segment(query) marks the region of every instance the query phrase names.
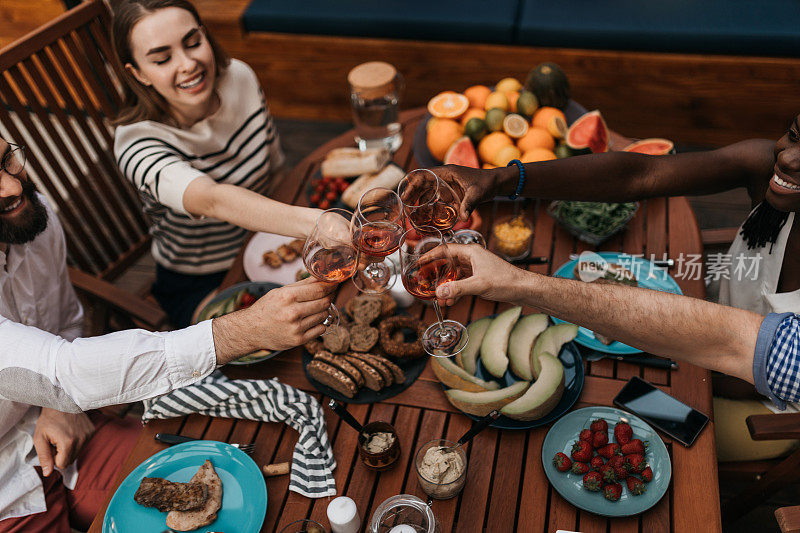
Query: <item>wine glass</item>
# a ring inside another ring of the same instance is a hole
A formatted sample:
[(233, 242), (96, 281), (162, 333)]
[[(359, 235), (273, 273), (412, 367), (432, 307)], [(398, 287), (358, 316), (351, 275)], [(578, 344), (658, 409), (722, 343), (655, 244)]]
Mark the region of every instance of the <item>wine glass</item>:
[[(353, 244), (352, 229), (352, 213), (343, 209), (330, 209), (325, 211), (319, 216), (314, 229), (306, 240), (303, 250), (303, 262), (310, 275), (319, 280), (332, 283), (339, 283), (353, 276), (358, 267), (359, 251)], [(339, 324), (339, 312), (335, 305), (331, 304), (329, 308), (329, 317), (322, 323), (327, 326)]]
[(372, 294), (378, 294), (388, 291), (396, 280), (394, 264), (387, 257), (397, 250), (404, 231), (404, 224), (402, 204), (398, 195), (390, 189), (378, 187), (365, 192), (360, 198), (356, 212), (353, 218), (353, 242), (361, 253), (366, 266), (353, 277), (353, 282), (360, 291)]
[(401, 278), (404, 286), (409, 293), (422, 300), (432, 300), (438, 321), (427, 328), (421, 341), (426, 352), (437, 357), (451, 357), (463, 350), (468, 340), (468, 334), (465, 326), (456, 321), (443, 319), (440, 307), (435, 297), (436, 288), (443, 283), (456, 280), (458, 276), (458, 268), (454, 258), (450, 255), (441, 232), (435, 227), (415, 228), (423, 236), (415, 246), (405, 240), (411, 231), (405, 233), (400, 241)]
[(413, 227), (420, 233), (431, 227), (444, 232), (451, 230), (457, 222), (459, 214), (460, 198), (456, 192), (433, 172), (427, 169), (418, 169), (407, 173), (398, 185), (398, 193), (403, 203), (404, 212)]
[(445, 241), (457, 244), (477, 244), (486, 249), (486, 241), (483, 235), (478, 231), (470, 229), (463, 229), (451, 232), (445, 236)]

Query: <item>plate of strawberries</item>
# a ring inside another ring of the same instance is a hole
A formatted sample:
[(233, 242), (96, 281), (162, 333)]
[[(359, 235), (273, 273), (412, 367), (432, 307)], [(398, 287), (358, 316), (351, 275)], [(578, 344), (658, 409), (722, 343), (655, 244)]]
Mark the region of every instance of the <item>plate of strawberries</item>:
[(636, 515), (645, 511), (657, 503), (665, 494), (671, 478), (671, 461), (665, 445), (653, 428), (635, 415), (610, 407), (597, 406), (575, 410), (560, 418), (551, 428), (545, 438), (542, 450), (542, 459), (545, 473), (553, 487), (567, 500), (578, 508), (603, 516), (616, 517)]

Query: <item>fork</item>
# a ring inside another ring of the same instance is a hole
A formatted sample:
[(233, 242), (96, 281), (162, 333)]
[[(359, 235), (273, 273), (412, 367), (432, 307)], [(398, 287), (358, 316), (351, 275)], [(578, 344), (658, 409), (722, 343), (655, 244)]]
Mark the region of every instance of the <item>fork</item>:
[[(164, 433), (158, 433), (153, 437), (158, 441), (170, 445), (180, 444), (182, 443), (199, 440), (206, 440), (208, 439), (203, 439)], [(237, 448), (246, 454), (252, 454), (255, 449), (255, 443), (249, 443), (244, 444), (238, 443), (230, 443), (230, 445)]]

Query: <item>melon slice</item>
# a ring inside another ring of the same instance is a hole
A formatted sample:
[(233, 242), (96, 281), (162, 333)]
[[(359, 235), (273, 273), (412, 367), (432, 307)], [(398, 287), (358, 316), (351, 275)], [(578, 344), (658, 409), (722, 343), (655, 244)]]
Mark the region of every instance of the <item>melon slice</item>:
[(489, 326), (481, 343), (481, 359), (484, 366), (492, 375), (499, 378), (503, 377), (508, 367), (507, 347), (510, 333), (521, 313), (521, 307), (517, 306), (500, 313), (492, 322)]
[(675, 153), (673, 141), (661, 138), (649, 138), (635, 142), (625, 147), (622, 151), (639, 153), (651, 155), (663, 155)]
[(531, 381), (533, 378), (531, 371), (531, 353), (536, 339), (548, 326), (548, 316), (544, 314), (530, 314), (522, 317), (516, 324), (510, 334), (508, 346), (508, 354), (511, 371), (516, 375), (525, 380)]
[(530, 384), (529, 382), (519, 381), (510, 386), (497, 390), (482, 392), (471, 392), (455, 389), (450, 389), (446, 391), (447, 398), (453, 406), (466, 413), (476, 416), (486, 416), (493, 410), (498, 409), (522, 396), (525, 392)]
[(535, 343), (531, 355), (531, 368), (533, 377), (538, 379), (540, 370), (538, 355), (544, 353), (554, 354), (557, 358), (562, 346), (566, 343), (571, 341), (577, 336), (578, 330), (578, 326), (573, 324), (559, 324), (548, 328), (540, 334)]
[(489, 390), (495, 390), (500, 388), (499, 384), (495, 382), (487, 382), (471, 375), (448, 359), (437, 357), (431, 358), (431, 366), (438, 379), (445, 385), (452, 388), (468, 391), (477, 392), (481, 392)]
[(481, 168), (476, 151), (472, 142), (469, 137), (465, 136), (456, 140), (447, 151), (443, 161), (444, 164), (451, 164), (475, 168)]
[(573, 149), (580, 149), (589, 148), (594, 153), (600, 153), (608, 151), (608, 144), (609, 132), (604, 120), (598, 110), (586, 113), (577, 119), (570, 127), (567, 133), (566, 140), (567, 145)]
[(484, 317), (467, 325), (468, 342), (464, 349), (455, 356), (456, 363), (468, 373), (474, 376), (477, 369), (477, 357), (481, 348), (482, 341), (489, 326), (493, 322), (493, 317)]
[(562, 363), (559, 359), (547, 352), (538, 355), (537, 360), (539, 361), (540, 373), (536, 380), (521, 397), (506, 405), (500, 410), (502, 414), (516, 420), (528, 421), (537, 419), (549, 413), (559, 402), (563, 393), (565, 377)]

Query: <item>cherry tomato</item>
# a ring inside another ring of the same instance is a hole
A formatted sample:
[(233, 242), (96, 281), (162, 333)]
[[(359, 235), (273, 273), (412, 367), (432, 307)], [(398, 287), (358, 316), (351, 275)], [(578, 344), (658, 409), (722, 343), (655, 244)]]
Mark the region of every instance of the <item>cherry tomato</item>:
[(322, 200), (318, 205), (320, 209), (326, 210), (330, 208), (330, 202), (327, 200)]
[(341, 193), (345, 191), (349, 186), (349, 183), (343, 180), (342, 181), (342, 182), (337, 183), (337, 187), (339, 192)]
[(326, 190), (326, 186), (323, 184), (318, 184), (314, 187), (314, 191), (319, 194), (323, 194)]
[(338, 195), (335, 191), (331, 191), (327, 193), (326, 192), (325, 199), (332, 202), (337, 200), (338, 196)]
[(319, 203), (321, 199), (321, 194), (317, 193), (316, 193), (310, 196), (310, 202), (313, 204), (319, 204)]

